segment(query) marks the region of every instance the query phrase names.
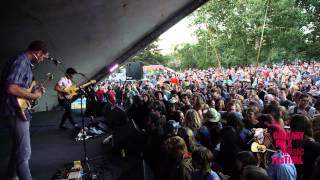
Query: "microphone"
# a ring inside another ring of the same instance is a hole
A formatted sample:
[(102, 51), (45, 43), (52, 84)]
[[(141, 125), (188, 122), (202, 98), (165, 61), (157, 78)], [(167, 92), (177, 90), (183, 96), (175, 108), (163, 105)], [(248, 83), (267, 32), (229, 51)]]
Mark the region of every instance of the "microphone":
[(62, 62), (51, 57), (48, 57), (48, 60), (53, 62), (57, 65), (58, 64), (62, 64)]

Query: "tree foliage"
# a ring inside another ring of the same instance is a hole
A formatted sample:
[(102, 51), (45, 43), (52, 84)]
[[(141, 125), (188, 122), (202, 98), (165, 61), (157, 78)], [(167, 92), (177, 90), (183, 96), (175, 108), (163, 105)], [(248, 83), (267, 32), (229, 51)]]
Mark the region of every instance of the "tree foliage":
[(307, 20), (308, 24), (306, 26), (309, 32), (311, 33), (306, 34), (305, 37), (307, 45), (306, 50), (305, 48), (306, 56), (313, 59), (314, 60), (316, 60), (320, 58), (320, 53), (319, 48), (320, 50), (320, 1), (318, 0), (297, 0), (296, 2), (298, 7), (302, 8), (306, 13)]
[(134, 56), (128, 61), (131, 62), (141, 62), (145, 65), (150, 65), (161, 64), (165, 65), (169, 62), (171, 57), (169, 56), (162, 55), (158, 46), (158, 40), (157, 40), (152, 43), (148, 45), (143, 49), (141, 50)]
[[(195, 35), (198, 37), (198, 44), (186, 44), (176, 47), (175, 55), (181, 62), (181, 66), (185, 68), (195, 67), (200, 68), (205, 68), (211, 66), (219, 66), (246, 65), (260, 63), (269, 63), (287, 61), (285, 62), (301, 59), (319, 57), (319, 51), (313, 48), (319, 41), (319, 1), (311, 1), (273, 0), (211, 0), (195, 12), (192, 17), (192, 25), (196, 27)], [(266, 18), (266, 22), (259, 60), (257, 63), (257, 54), (261, 36), (266, 9), (268, 9)], [(310, 28), (314, 29), (310, 34)]]

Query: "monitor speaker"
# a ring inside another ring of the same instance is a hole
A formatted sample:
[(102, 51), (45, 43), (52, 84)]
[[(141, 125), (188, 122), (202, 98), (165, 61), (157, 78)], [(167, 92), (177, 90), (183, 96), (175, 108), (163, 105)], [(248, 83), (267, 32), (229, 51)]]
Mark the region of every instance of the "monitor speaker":
[(126, 70), (126, 74), (127, 80), (141, 80), (143, 77), (143, 63), (141, 62), (131, 62), (127, 64)]

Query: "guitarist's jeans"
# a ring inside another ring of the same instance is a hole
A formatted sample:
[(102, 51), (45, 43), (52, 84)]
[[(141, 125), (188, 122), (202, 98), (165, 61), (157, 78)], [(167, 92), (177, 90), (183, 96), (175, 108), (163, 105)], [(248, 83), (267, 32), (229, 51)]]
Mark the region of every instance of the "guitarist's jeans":
[(29, 160), (31, 156), (30, 134), (29, 130), (30, 122), (30, 117), (28, 117), (28, 121), (26, 121), (16, 117), (10, 117), (7, 122), (9, 122), (10, 133), (12, 141), (12, 146), (10, 159), (8, 167), (8, 175), (9, 177), (13, 177), (18, 176), (20, 180), (32, 180), (32, 179), (29, 167)]
[(66, 120), (69, 119), (70, 123), (74, 126), (75, 126), (75, 123), (73, 117), (72, 118), (71, 102), (67, 100), (58, 99), (59, 105), (63, 107), (65, 111), (64, 112), (63, 116), (60, 123), (60, 127), (63, 126)]

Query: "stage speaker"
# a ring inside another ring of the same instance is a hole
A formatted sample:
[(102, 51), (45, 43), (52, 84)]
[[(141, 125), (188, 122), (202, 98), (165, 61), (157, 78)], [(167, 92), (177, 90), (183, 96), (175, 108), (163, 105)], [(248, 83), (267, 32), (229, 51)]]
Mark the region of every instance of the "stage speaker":
[(131, 62), (127, 64), (126, 70), (126, 74), (127, 80), (141, 80), (143, 77), (143, 63), (141, 62)]

